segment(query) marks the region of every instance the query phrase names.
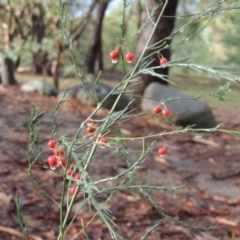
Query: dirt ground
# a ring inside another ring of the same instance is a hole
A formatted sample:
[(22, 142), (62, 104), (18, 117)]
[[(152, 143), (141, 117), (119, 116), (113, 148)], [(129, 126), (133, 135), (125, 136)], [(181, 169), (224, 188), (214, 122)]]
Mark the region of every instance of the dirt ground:
[[(201, 138), (181, 134), (168, 136), (165, 139), (168, 150), (167, 156), (163, 159), (152, 152), (137, 173), (137, 177), (144, 183), (155, 184), (168, 187), (181, 186), (186, 187), (173, 193), (160, 192), (156, 193), (156, 200), (165, 208), (164, 212), (192, 226), (203, 228), (213, 226), (211, 230), (205, 231), (192, 228), (165, 220), (153, 232), (147, 239), (154, 240), (240, 240), (240, 153), (239, 138), (223, 133), (216, 134)], [(1, 108), (0, 121), (0, 180), (0, 240), (23, 239), (19, 225), (14, 217), (17, 213), (15, 207), (14, 201), (17, 189), (21, 200), (24, 204), (22, 211), (23, 217), (32, 239), (57, 240), (59, 220), (59, 214), (57, 206), (44, 196), (29, 179), (28, 172), (27, 146), (28, 142), (28, 127), (30, 115), (30, 107), (33, 102), (39, 109), (47, 111), (41, 122), (40, 143), (42, 150), (42, 158), (46, 159), (50, 153), (46, 146), (48, 141), (51, 137), (51, 109), (56, 101), (55, 97), (42, 96), (38, 94), (27, 94), (21, 93), (18, 86), (0, 88), (0, 104)], [(119, 226), (117, 231), (126, 239), (139, 240), (143, 234), (155, 222), (162, 218), (148, 200), (144, 199), (138, 200), (131, 193), (120, 191), (112, 199), (108, 206), (112, 217)], [(58, 132), (67, 133), (71, 138), (78, 128), (80, 123), (92, 112), (93, 108), (83, 106), (73, 99), (66, 103), (60, 111), (58, 117)], [(98, 158), (90, 167), (89, 171), (94, 180), (116, 175), (126, 168), (122, 159), (114, 153), (114, 148), (98, 149)], [(158, 119), (148, 116), (140, 120), (135, 119), (120, 125), (120, 130), (129, 136), (135, 137), (172, 129), (172, 127), (164, 123), (160, 123)], [(55, 199), (60, 200), (61, 182), (61, 176), (42, 168), (40, 164), (34, 170), (34, 175), (44, 189)], [(240, 109), (229, 109), (219, 107), (214, 107), (213, 112), (217, 123), (223, 123), (226, 128), (234, 130), (240, 130)], [(71, 225), (66, 239), (72, 239), (81, 227), (81, 220), (86, 223), (95, 213), (94, 209), (85, 208)], [(110, 239), (106, 227), (97, 217), (88, 229), (88, 233), (92, 240), (102, 239), (106, 240)], [(141, 149), (141, 141), (131, 141), (128, 146), (134, 150)], [(156, 150), (162, 143), (162, 139), (156, 139)], [(97, 116), (102, 117), (105, 113), (101, 111)], [(80, 196), (75, 204), (82, 201)], [(75, 239), (85, 239), (79, 237)]]

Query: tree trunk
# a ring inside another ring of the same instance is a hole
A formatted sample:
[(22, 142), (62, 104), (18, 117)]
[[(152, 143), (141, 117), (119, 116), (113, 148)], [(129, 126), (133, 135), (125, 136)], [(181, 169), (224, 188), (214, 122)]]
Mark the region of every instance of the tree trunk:
[(61, 56), (64, 49), (64, 47), (61, 41), (57, 43), (57, 50), (58, 52), (57, 57), (56, 59), (52, 61), (51, 66), (51, 73), (53, 77), (53, 83), (54, 85), (58, 90), (59, 86), (59, 75), (58, 71), (61, 64)]
[(2, 83), (4, 85), (13, 85), (17, 83), (14, 77), (14, 65), (13, 61), (9, 58), (7, 58), (4, 54), (0, 53), (0, 83)]
[(40, 49), (39, 51), (33, 54), (33, 70), (35, 74), (43, 74), (45, 66), (47, 65), (48, 61), (48, 54), (47, 52)]
[(110, 1), (108, 0), (99, 0), (97, 4), (98, 4), (97, 11), (97, 15), (95, 21), (93, 32), (93, 33), (88, 51), (86, 57), (85, 62), (86, 72), (94, 74), (95, 67), (97, 64), (98, 69), (96, 70), (101, 70), (103, 69), (102, 50), (102, 38), (101, 40), (102, 25), (105, 12)]
[[(32, 30), (31, 34), (33, 39), (35, 38), (36, 42), (41, 45), (43, 38), (44, 40), (45, 34), (44, 14), (44, 10), (41, 4), (33, 3), (32, 2), (29, 6), (32, 16), (31, 15), (32, 25)], [(33, 54), (33, 69), (35, 74), (43, 74), (44, 69), (46, 64), (48, 61), (48, 53), (40, 48), (39, 51)], [(34, 12), (37, 8), (39, 10), (39, 14), (37, 14)]]
[[(152, 39), (151, 44), (153, 44), (169, 36), (174, 28), (174, 24), (175, 18), (173, 17), (168, 18), (163, 16), (160, 22)], [(153, 24), (150, 24), (146, 27), (145, 27), (140, 35), (135, 56), (136, 56), (136, 60), (140, 56), (141, 52), (145, 45), (153, 29)], [(158, 82), (167, 86), (167, 82), (155, 76), (150, 75), (146, 74), (142, 77), (142, 81), (138, 88), (139, 94), (143, 94), (145, 89), (150, 83), (154, 82)], [(175, 16), (178, 0), (169, 0), (166, 8), (163, 14), (165, 16)], [(161, 4), (156, 13), (154, 14), (153, 19), (155, 22), (161, 11), (165, 1), (163, 0), (149, 0), (148, 3), (149, 13), (156, 4)], [(157, 54), (153, 54), (148, 60), (150, 61), (153, 60), (149, 67), (159, 66), (159, 58)], [(161, 68), (154, 71), (159, 74), (168, 75), (169, 69), (167, 68)], [(171, 55), (170, 48), (164, 50), (160, 53), (169, 60)], [(148, 50), (146, 55), (154, 51), (155, 50)], [(167, 40), (167, 44), (170, 46), (171, 40)]]

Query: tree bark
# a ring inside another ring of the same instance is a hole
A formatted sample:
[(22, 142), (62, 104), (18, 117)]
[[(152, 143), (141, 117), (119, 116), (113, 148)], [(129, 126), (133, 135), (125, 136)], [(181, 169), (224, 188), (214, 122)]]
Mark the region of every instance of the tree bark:
[[(103, 69), (102, 50), (102, 41), (101, 36), (103, 20), (105, 12), (110, 1), (108, 0), (99, 0), (97, 4), (97, 15), (95, 21), (93, 32), (93, 33), (89, 47), (86, 57), (85, 62), (86, 72), (94, 74), (95, 70), (101, 70)], [(94, 69), (96, 65), (98, 69)]]
[[(169, 36), (174, 28), (174, 24), (175, 18), (173, 17), (164, 17), (167, 16), (175, 16), (176, 11), (178, 2), (178, 0), (169, 0), (169, 1), (164, 11), (163, 16), (152, 39), (151, 44), (153, 44)], [(141, 52), (145, 45), (153, 29), (153, 24), (149, 24), (142, 32), (139, 37), (139, 39), (135, 56), (136, 56), (136, 60), (140, 56)], [(158, 82), (167, 86), (167, 82), (155, 76), (150, 75), (146, 74), (142, 77), (142, 81), (138, 88), (139, 94), (143, 94), (145, 89), (150, 83), (154, 82)], [(153, 21), (155, 21), (159, 15), (166, 0), (149, 0), (147, 5), (150, 13), (154, 7), (158, 4), (162, 4), (157, 10), (153, 17)], [(150, 57), (149, 61), (153, 60), (149, 67), (159, 66), (159, 58), (156, 53)], [(168, 75), (169, 71), (169, 68), (159, 68), (154, 71), (159, 74)], [(160, 53), (169, 60), (171, 55), (170, 48), (164, 50)], [(155, 50), (148, 50), (146, 54), (147, 55)], [(166, 41), (169, 46), (172, 39)]]
[(48, 52), (44, 51), (40, 49), (39, 51), (33, 54), (33, 70), (35, 74), (43, 74), (45, 65), (48, 63)]
[[(29, 7), (32, 11), (31, 14), (32, 14), (31, 18), (32, 22), (32, 30), (31, 34), (33, 39), (35, 38), (36, 42), (41, 45), (43, 38), (44, 40), (45, 34), (44, 14), (44, 10), (41, 4), (37, 4), (33, 3), (29, 5)], [(33, 54), (33, 65), (34, 73), (37, 74), (43, 74), (44, 69), (46, 64), (48, 61), (48, 53), (40, 48), (37, 52)], [(34, 12), (36, 8), (37, 9), (39, 10), (39, 15)]]
[(7, 58), (4, 54), (0, 53), (0, 83), (2, 83), (4, 85), (13, 85), (17, 83), (14, 77), (14, 65), (13, 61), (9, 58)]
[(59, 75), (58, 71), (61, 64), (61, 56), (63, 52), (64, 48), (62, 42), (58, 42), (57, 45), (57, 52), (58, 50), (57, 58), (52, 61), (51, 64), (51, 73), (53, 77), (53, 83), (54, 85), (58, 90), (59, 86)]

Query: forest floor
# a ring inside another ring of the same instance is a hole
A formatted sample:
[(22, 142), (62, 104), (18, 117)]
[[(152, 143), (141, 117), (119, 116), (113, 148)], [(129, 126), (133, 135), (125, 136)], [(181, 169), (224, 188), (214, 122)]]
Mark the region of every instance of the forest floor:
[[(216, 133), (202, 138), (182, 134), (166, 136), (165, 140), (167, 144), (168, 153), (165, 158), (159, 157), (156, 153), (152, 153), (138, 170), (137, 177), (142, 183), (159, 185), (169, 187), (186, 186), (182, 189), (171, 193), (161, 191), (155, 193), (156, 199), (163, 207), (165, 213), (178, 219), (189, 225), (201, 228), (214, 227), (206, 231), (193, 228), (165, 220), (153, 232), (147, 239), (154, 240), (240, 240), (240, 138), (223, 133)], [(19, 225), (13, 216), (17, 216), (14, 202), (17, 190), (21, 200), (24, 204), (22, 214), (31, 239), (42, 240), (55, 240), (58, 232), (59, 220), (59, 212), (57, 206), (44, 196), (33, 183), (29, 181), (27, 152), (28, 144), (28, 128), (31, 104), (35, 104), (41, 110), (46, 111), (41, 123), (39, 144), (42, 150), (41, 158), (46, 159), (51, 152), (47, 149), (47, 141), (52, 138), (51, 131), (51, 110), (57, 98), (33, 94), (26, 94), (21, 92), (19, 86), (0, 87), (0, 104), (1, 108), (0, 121), (0, 180), (0, 240), (23, 239)], [(162, 219), (151, 203), (146, 199), (137, 200), (130, 192), (119, 191), (108, 204), (108, 208), (119, 227), (117, 231), (126, 239), (137, 240), (157, 221)], [(67, 133), (69, 137), (73, 137), (81, 122), (87, 118), (94, 108), (84, 106), (72, 98), (60, 110), (57, 119), (59, 133)], [(94, 179), (99, 179), (115, 175), (123, 171), (126, 167), (122, 158), (117, 156), (113, 148), (107, 148), (97, 150), (98, 157), (90, 167), (89, 172)], [(157, 118), (150, 115), (142, 117), (141, 121), (135, 119), (122, 123), (119, 127), (122, 132), (132, 137), (142, 136), (166, 130), (173, 130), (173, 127), (161, 122)], [(62, 181), (61, 176), (49, 170), (44, 169), (40, 163), (33, 170), (34, 176), (46, 192), (56, 200), (60, 199)], [(240, 109), (239, 105), (223, 107), (215, 104), (212, 108), (217, 124), (224, 123), (225, 128), (233, 130), (240, 130)], [(78, 215), (70, 227), (66, 239), (71, 239), (81, 228), (81, 220), (86, 224), (95, 213), (94, 209), (85, 208)], [(91, 240), (110, 240), (106, 227), (97, 217), (87, 230)], [(142, 149), (142, 142), (136, 140), (129, 143), (128, 147), (133, 150)], [(98, 111), (96, 118), (103, 117), (106, 111)], [(162, 139), (156, 139), (156, 148), (162, 145)], [(76, 205), (82, 201), (81, 195), (76, 201)], [(85, 239), (79, 237), (75, 239)]]

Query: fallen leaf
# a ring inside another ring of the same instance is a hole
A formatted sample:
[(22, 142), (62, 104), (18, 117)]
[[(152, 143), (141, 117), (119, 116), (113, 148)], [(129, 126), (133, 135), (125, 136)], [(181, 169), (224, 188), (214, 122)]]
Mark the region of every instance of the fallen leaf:
[(226, 225), (231, 227), (235, 227), (239, 224), (238, 223), (232, 220), (229, 220), (225, 218), (215, 218), (209, 217), (208, 220), (213, 223), (218, 223), (224, 225)]
[(12, 197), (5, 194), (4, 192), (0, 192), (0, 201), (6, 203), (4, 204), (8, 204), (10, 201)]
[(218, 218), (217, 217), (216, 222), (221, 224), (230, 226), (235, 227), (237, 226), (237, 223), (234, 221), (223, 218)]
[(163, 164), (167, 166), (171, 165), (170, 164), (165, 158), (159, 156), (155, 156), (154, 159), (156, 162)]

